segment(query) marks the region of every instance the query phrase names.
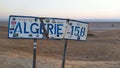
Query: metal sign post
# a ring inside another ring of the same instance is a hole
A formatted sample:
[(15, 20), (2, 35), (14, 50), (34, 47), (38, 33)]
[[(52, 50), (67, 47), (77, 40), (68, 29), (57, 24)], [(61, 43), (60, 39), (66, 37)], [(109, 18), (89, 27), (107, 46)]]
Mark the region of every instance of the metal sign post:
[(65, 60), (67, 48), (67, 40), (65, 40), (64, 49), (63, 57), (62, 62), (62, 68), (66, 67), (65, 66)]
[(36, 68), (36, 47), (37, 41), (36, 43), (37, 39), (34, 39), (34, 43), (33, 50), (33, 67), (31, 68)]

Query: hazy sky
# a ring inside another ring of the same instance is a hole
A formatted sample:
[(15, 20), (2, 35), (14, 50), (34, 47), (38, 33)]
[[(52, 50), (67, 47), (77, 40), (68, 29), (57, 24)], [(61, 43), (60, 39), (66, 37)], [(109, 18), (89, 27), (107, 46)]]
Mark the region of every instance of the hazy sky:
[(23, 15), (36, 16), (55, 17), (68, 18), (85, 19), (91, 19), (98, 18), (96, 19), (100, 18), (111, 19), (111, 18), (116, 19), (120, 19), (120, 0), (0, 0), (0, 17), (1, 19), (6, 18), (8, 18), (9, 15)]

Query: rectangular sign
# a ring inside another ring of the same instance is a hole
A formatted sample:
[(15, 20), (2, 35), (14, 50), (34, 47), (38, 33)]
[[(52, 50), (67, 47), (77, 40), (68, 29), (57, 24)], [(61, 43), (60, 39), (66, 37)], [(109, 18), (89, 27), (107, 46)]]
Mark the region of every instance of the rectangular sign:
[(68, 24), (67, 25), (66, 32), (67, 32), (65, 36), (65, 38), (69, 39), (78, 40), (86, 40), (88, 29), (88, 24), (85, 22), (78, 21), (74, 20), (70, 20)]
[(81, 40), (86, 40), (88, 28), (88, 23), (79, 21), (66, 19), (56, 18), (45, 18), (39, 17), (23, 16), (18, 16), (12, 15), (9, 17), (8, 28), (8, 37), (11, 38), (20, 39), (18, 38), (34, 39), (66, 39)]

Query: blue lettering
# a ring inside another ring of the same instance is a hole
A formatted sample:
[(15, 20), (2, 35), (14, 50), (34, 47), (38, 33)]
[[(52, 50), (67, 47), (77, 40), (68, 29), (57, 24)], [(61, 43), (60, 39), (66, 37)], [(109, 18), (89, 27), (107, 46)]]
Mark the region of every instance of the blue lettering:
[(36, 28), (36, 31), (34, 31), (32, 30), (33, 26), (40, 26), (36, 23), (32, 23), (30, 27), (31, 34), (32, 33), (34, 33), (35, 34), (39, 32), (39, 29)]
[(41, 34), (45, 33), (43, 31), (43, 27), (47, 24), (42, 24), (44, 23), (40, 24), (40, 34)]
[[(22, 33), (22, 30), (20, 22), (18, 22), (15, 28), (14, 33), (18, 32)], [(17, 31), (18, 30), (20, 31)]]
[(24, 22), (24, 33), (28, 33), (27, 34), (29, 33), (26, 28), (27, 28), (26, 25), (28, 23)]
[(71, 33), (72, 36), (73, 34), (74, 26), (70, 27), (72, 28)]
[(80, 36), (84, 36), (85, 34), (85, 28), (83, 27), (82, 26)]
[[(52, 32), (53, 28), (53, 24), (48, 24), (47, 27), (47, 32), (52, 34), (53, 34), (53, 30)], [(50, 31), (51, 32), (49, 32), (49, 31)]]
[(54, 31), (56, 35), (57, 30), (56, 25), (58, 24), (55, 24), (55, 28)]
[(75, 31), (74, 35), (77, 36), (79, 35), (79, 31), (80, 27), (78, 26), (75, 27)]
[(60, 32), (61, 29), (62, 31), (62, 27), (60, 27), (64, 25), (62, 24), (58, 24), (57, 27), (57, 35), (62, 34), (64, 33)]
[[(71, 35), (78, 36), (84, 36), (85, 35), (85, 31), (86, 31), (85, 27), (82, 27), (81, 30), (79, 26), (71, 26)], [(79, 40), (79, 37), (78, 38)]]

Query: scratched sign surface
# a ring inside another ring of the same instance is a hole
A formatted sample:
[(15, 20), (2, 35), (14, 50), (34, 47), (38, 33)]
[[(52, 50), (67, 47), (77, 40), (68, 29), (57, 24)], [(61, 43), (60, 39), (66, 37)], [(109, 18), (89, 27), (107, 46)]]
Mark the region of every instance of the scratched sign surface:
[(88, 23), (74, 20), (67, 19), (57, 18), (47, 18), (43, 17), (45, 18), (40, 17), (24, 16), (19, 16), (11, 15), (10, 17), (9, 15), (8, 30), (8, 37), (11, 38), (17, 39), (21, 38), (26, 39), (66, 39), (81, 40), (86, 40), (88, 28)]

